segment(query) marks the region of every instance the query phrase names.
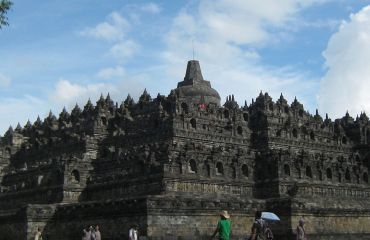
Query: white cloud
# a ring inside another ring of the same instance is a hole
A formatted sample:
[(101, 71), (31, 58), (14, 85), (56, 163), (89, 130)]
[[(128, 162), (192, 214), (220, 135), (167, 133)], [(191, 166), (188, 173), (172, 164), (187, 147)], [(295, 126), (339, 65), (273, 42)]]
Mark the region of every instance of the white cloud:
[(194, 40), (195, 58), (200, 60), (204, 77), (210, 80), (215, 89), (220, 91), (223, 96), (233, 93), (239, 102), (243, 103), (245, 98), (256, 97), (260, 90), (267, 91), (276, 99), (281, 92), (291, 101), (296, 95), (299, 100), (312, 108), (315, 104), (315, 89), (318, 85), (318, 81), (309, 77), (307, 73), (294, 70), (288, 66), (283, 68), (273, 68), (262, 64), (258, 49), (269, 44), (273, 44), (277, 41), (285, 41), (279, 36), (285, 36), (284, 32), (292, 22), (299, 18), (300, 11), (315, 4), (321, 4), (327, 1), (291, 0), (276, 1), (272, 0), (261, 1), (247, 0), (237, 0), (233, 1), (225, 0), (205, 0), (200, 2), (196, 9), (185, 9), (179, 13), (173, 22), (170, 30), (164, 38), (168, 48), (162, 55), (170, 76), (179, 79), (184, 75), (184, 60), (192, 58), (192, 40)]
[[(104, 97), (109, 93), (113, 101), (117, 101), (119, 103), (125, 99), (128, 93), (135, 99), (137, 100), (144, 90), (145, 83), (149, 81), (150, 77), (145, 74), (138, 74), (140, 75), (128, 76), (122, 80), (111, 84), (105, 83), (83, 84), (79, 83), (75, 83), (65, 79), (60, 79), (50, 91), (49, 95), (45, 97), (37, 97), (26, 95), (19, 98), (4, 98), (0, 99), (0, 135), (3, 135), (11, 124), (14, 128), (19, 121), (23, 126), (29, 118), (33, 123), (39, 114), (41, 118), (45, 118), (51, 110), (57, 117), (64, 106), (70, 111), (74, 107), (76, 103), (82, 108), (90, 98), (94, 106), (102, 93)], [(121, 72), (120, 67), (110, 70)]]
[(53, 92), (49, 96), (52, 102), (62, 104), (67, 106), (71, 106), (76, 103), (82, 103), (86, 102), (89, 98), (93, 99), (97, 99), (102, 93), (107, 94), (108, 92), (115, 94), (117, 90), (115, 86), (111, 84), (100, 83), (83, 85), (74, 83), (64, 79), (60, 79), (57, 83)]
[(197, 22), (202, 28), (197, 32), (202, 32), (212, 38), (237, 44), (260, 44), (271, 39), (269, 30), (271, 27), (282, 27), (288, 23), (296, 21), (299, 15), (298, 14), (301, 10), (315, 4), (321, 4), (328, 1), (322, 0), (283, 0), (279, 1), (273, 0), (258, 1), (252, 0), (218, 0), (214, 1), (208, 0), (200, 2), (199, 9), (199, 14), (196, 15)]
[(341, 21), (340, 20), (332, 19), (325, 19), (327, 20), (317, 19), (319, 20), (309, 21), (304, 21), (298, 22), (298, 27), (304, 27), (319, 28), (323, 28), (336, 29), (341, 23)]
[(321, 83), (319, 97), (319, 102), (320, 108), (329, 113), (335, 117), (342, 117), (347, 109), (352, 116), (358, 114), (364, 110), (370, 114), (370, 69), (369, 65), (370, 59), (370, 6), (367, 6), (357, 13), (350, 16), (350, 20), (342, 22), (338, 32), (332, 35), (327, 47), (323, 54), (325, 58), (328, 70)]
[(103, 39), (108, 41), (112, 44), (107, 54), (117, 59), (121, 63), (128, 60), (127, 59), (131, 57), (140, 49), (140, 45), (132, 39), (128, 38), (128, 33), (132, 26), (131, 23), (124, 18), (117, 12), (112, 12), (108, 17), (108, 21), (100, 23), (94, 28), (87, 28), (80, 33), (84, 36), (89, 36), (94, 37), (98, 39)]
[[(3, 135), (11, 124), (14, 128), (19, 121), (23, 126), (29, 118), (31, 122), (35, 121), (38, 115), (42, 118), (46, 117), (50, 110), (51, 110), (57, 117), (64, 106), (70, 111), (76, 103), (82, 108), (90, 98), (94, 106), (102, 93), (104, 97), (109, 93), (113, 101), (122, 102), (126, 97), (128, 93), (135, 99), (137, 100), (142, 93), (146, 84), (151, 78), (146, 74), (137, 74), (139, 75), (126, 76), (125, 79), (110, 84), (106, 83), (97, 83), (87, 84), (75, 83), (65, 79), (60, 79), (50, 91), (49, 95), (45, 97), (36, 97), (28, 95), (18, 98), (4, 98), (0, 99), (0, 135)], [(119, 66), (117, 67), (106, 71), (107, 76), (110, 70), (114, 73), (124, 71)]]
[(7, 87), (11, 84), (11, 80), (10, 77), (7, 76), (1, 73), (0, 74), (0, 87)]
[(141, 5), (141, 10), (145, 12), (151, 13), (152, 14), (156, 14), (161, 12), (161, 8), (156, 4), (152, 2), (150, 3), (148, 3), (142, 6)]
[(98, 78), (109, 79), (119, 77), (117, 78), (121, 78), (125, 76), (125, 70), (124, 68), (120, 66), (117, 66), (113, 68), (105, 68), (100, 70), (97, 75)]
[(131, 26), (129, 22), (117, 12), (112, 12), (108, 17), (108, 21), (100, 23), (96, 26), (93, 28), (87, 28), (80, 33), (84, 36), (88, 36), (93, 37), (98, 39), (102, 39), (110, 41), (119, 41), (124, 39), (125, 35), (129, 30)]
[[(144, 86), (148, 80), (148, 76), (142, 74), (140, 75), (130, 76), (126, 76), (125, 79), (112, 83), (96, 83), (88, 84), (74, 83), (70, 81), (65, 79), (61, 79), (58, 81), (49, 95), (48, 104), (56, 109), (62, 109), (63, 105), (70, 109), (77, 103), (83, 107), (90, 98), (93, 103), (98, 100), (102, 93), (105, 97), (109, 93), (112, 99), (119, 102), (125, 99), (128, 93), (134, 98), (138, 98), (141, 94), (145, 87)], [(121, 68), (119, 67), (115, 69), (111, 69), (113, 72)]]
[[(132, 76), (119, 65), (99, 71), (96, 76), (105, 79), (124, 76), (121, 80), (110, 84), (106, 83), (93, 83), (83, 84), (64, 79), (60, 79), (51, 91), (48, 97), (37, 99), (26, 97), (19, 99), (1, 99), (0, 104), (1, 117), (12, 115), (13, 126), (19, 121), (24, 123), (29, 116), (34, 121), (38, 114), (46, 114), (51, 107), (56, 116), (64, 105), (70, 110), (76, 102), (83, 108), (88, 98), (95, 102), (102, 92), (105, 96), (109, 91), (113, 100), (122, 101), (128, 93), (137, 98), (142, 92), (144, 87), (148, 87), (154, 97), (157, 90), (163, 94), (169, 93), (166, 88), (175, 88), (177, 82), (183, 78), (185, 72), (186, 60), (192, 58), (192, 38), (195, 45), (195, 58), (200, 60), (204, 77), (212, 82), (213, 87), (219, 91), (223, 98), (228, 94), (234, 93), (241, 105), (244, 99), (256, 97), (260, 90), (268, 91), (276, 100), (281, 91), (290, 102), (296, 95), (304, 104), (313, 101), (314, 92), (317, 82), (308, 78), (306, 74), (289, 68), (273, 68), (262, 65), (262, 57), (259, 53), (260, 48), (284, 40), (287, 27), (299, 19), (300, 11), (315, 4), (322, 4), (327, 0), (267, 0), (263, 1), (247, 0), (205, 0), (197, 2), (196, 9), (184, 9), (173, 20), (168, 33), (164, 38), (166, 49), (161, 55), (162, 62), (146, 72), (140, 67), (140, 75)], [(141, 47), (130, 34), (135, 25), (135, 20), (127, 15), (123, 16), (116, 12), (112, 12), (105, 21), (82, 31), (82, 35), (104, 40), (110, 44), (109, 55), (117, 58), (118, 62), (125, 61), (139, 51)], [(136, 12), (147, 11), (154, 13), (162, 10), (152, 6), (145, 9), (134, 8)], [(328, 58), (329, 73), (335, 64)], [(0, 126), (1, 133), (1, 127), (5, 130), (9, 126)], [(162, 73), (167, 70), (167, 77)]]
[(120, 61), (124, 61), (135, 54), (140, 48), (140, 47), (135, 41), (131, 40), (126, 40), (128, 41), (123, 41), (119, 42), (112, 46), (109, 52), (109, 53)]
[(14, 129), (19, 121), (23, 126), (29, 118), (32, 121), (36, 120), (38, 114), (46, 114), (50, 108), (48, 108), (48, 104), (43, 100), (29, 95), (25, 95), (20, 98), (5, 98), (1, 99), (0, 104), (0, 135), (3, 135), (10, 125), (12, 125)]

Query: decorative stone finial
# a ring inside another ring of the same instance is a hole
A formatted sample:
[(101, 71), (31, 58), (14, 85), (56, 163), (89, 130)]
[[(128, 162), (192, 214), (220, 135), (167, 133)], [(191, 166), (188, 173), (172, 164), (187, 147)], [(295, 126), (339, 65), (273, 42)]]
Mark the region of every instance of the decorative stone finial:
[(38, 116), (34, 124), (35, 126), (39, 126), (43, 123), (42, 122), (39, 116)]
[(81, 111), (81, 110), (77, 103), (76, 104), (71, 113), (71, 115), (76, 116), (80, 115)]
[(20, 132), (22, 129), (22, 128), (19, 122), (18, 123), (15, 129), (16, 132)]
[(131, 94), (128, 94), (124, 102), (125, 107), (126, 106), (130, 106), (134, 104), (134, 100), (133, 99), (130, 95)]
[(184, 78), (184, 82), (185, 82), (192, 85), (196, 84), (204, 80), (202, 75), (200, 66), (199, 61), (195, 60), (190, 60), (192, 61), (188, 61), (186, 72), (186, 74)]
[(25, 128), (28, 129), (32, 127), (32, 125), (29, 119), (28, 118), (27, 124), (26, 122)]

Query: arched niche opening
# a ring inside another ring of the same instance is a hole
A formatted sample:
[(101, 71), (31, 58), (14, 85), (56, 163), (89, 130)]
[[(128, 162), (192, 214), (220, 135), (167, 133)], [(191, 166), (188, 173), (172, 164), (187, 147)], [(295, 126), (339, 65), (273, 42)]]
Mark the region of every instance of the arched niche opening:
[(108, 122), (106, 117), (101, 117), (101, 121), (104, 126), (106, 126)]
[(349, 169), (347, 167), (345, 174), (345, 178), (346, 182), (351, 182), (351, 178)]
[(193, 117), (190, 121), (191, 127), (194, 129), (196, 129), (196, 121)]
[(327, 168), (326, 171), (326, 177), (328, 180), (332, 180), (332, 170), (329, 168)]
[(269, 110), (272, 111), (274, 110), (274, 106), (272, 102), (270, 102), (268, 106), (269, 106)]
[(80, 181), (80, 175), (79, 171), (75, 169), (75, 171), (74, 169), (71, 173), (71, 179), (72, 183), (79, 183)]
[(241, 126), (239, 126), (238, 125), (237, 130), (238, 135), (242, 135), (243, 134), (243, 130)]
[(217, 162), (216, 165), (216, 175), (223, 175), (224, 173), (224, 171), (223, 166), (221, 162)]
[(245, 164), (243, 164), (242, 167), (242, 175), (245, 177), (249, 177), (249, 170), (247, 165)]
[(279, 137), (281, 136), (281, 130), (277, 130), (276, 132), (276, 136)]
[(368, 184), (368, 174), (369, 173), (365, 172), (363, 174), (363, 182), (367, 184)]
[(189, 161), (189, 165), (188, 167), (189, 173), (197, 173), (197, 165), (194, 159), (192, 159)]
[(211, 169), (210, 165), (206, 162), (205, 161), (204, 166), (203, 170), (204, 168), (204, 173), (206, 177), (211, 177)]
[(315, 139), (315, 135), (313, 131), (311, 131), (310, 134), (310, 139), (314, 141)]
[(284, 175), (286, 176), (290, 176), (291, 172), (290, 174), (290, 166), (288, 164), (284, 164)]
[(189, 109), (188, 105), (184, 102), (181, 104), (182, 111), (184, 114), (188, 114), (189, 113)]
[(294, 128), (292, 131), (292, 134), (294, 138), (297, 138), (298, 137), (298, 133), (297, 129)]
[(244, 121), (248, 122), (249, 117), (248, 113), (243, 113), (243, 117)]
[(307, 166), (306, 169), (306, 177), (311, 178), (312, 178), (312, 171), (310, 166)]

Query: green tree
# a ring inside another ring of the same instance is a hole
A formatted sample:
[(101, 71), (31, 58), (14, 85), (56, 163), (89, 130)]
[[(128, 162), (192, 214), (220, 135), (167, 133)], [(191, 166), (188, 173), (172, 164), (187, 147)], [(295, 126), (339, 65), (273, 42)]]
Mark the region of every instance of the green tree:
[(9, 25), (8, 23), (8, 19), (6, 15), (8, 11), (13, 3), (9, 0), (0, 0), (0, 29), (4, 26)]

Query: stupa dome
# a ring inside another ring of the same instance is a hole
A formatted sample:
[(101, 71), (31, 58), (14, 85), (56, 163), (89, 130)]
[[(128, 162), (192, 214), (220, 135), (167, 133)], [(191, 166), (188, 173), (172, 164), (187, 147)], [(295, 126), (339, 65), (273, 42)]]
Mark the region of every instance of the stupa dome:
[(216, 104), (218, 107), (220, 104), (220, 97), (217, 91), (211, 87), (211, 85), (209, 81), (204, 80), (200, 68), (199, 61), (195, 60), (190, 60), (192, 61), (188, 61), (186, 73), (183, 81), (178, 83), (178, 85), (175, 90), (177, 95), (179, 99), (187, 102), (198, 103), (203, 103), (207, 104), (212, 103)]

